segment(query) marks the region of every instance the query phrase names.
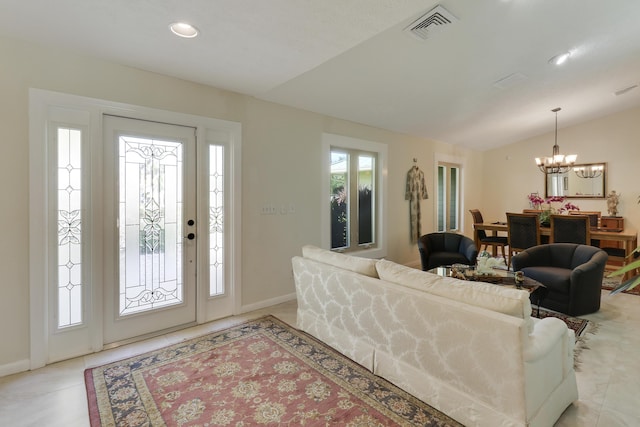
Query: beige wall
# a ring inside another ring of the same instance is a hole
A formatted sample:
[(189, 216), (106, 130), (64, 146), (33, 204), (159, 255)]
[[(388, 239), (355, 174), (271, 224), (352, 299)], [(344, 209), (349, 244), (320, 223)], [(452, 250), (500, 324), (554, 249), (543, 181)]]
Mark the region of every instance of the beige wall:
[[(625, 217), (625, 225), (634, 229), (640, 229), (640, 206), (637, 202), (640, 191), (636, 177), (640, 158), (640, 108), (636, 108), (567, 128), (560, 128), (558, 132), (558, 144), (563, 154), (578, 153), (578, 163), (606, 162), (608, 166), (606, 192), (613, 190), (621, 194), (618, 215)], [(544, 176), (535, 166), (534, 157), (551, 155), (554, 138), (553, 129), (550, 133), (483, 153), (484, 165), (484, 197), (481, 204), (486, 219), (506, 219), (504, 213), (508, 211), (517, 212), (528, 207), (527, 194), (537, 191), (544, 196)], [(582, 210), (600, 211), (607, 216), (607, 205), (605, 199), (571, 199)]]
[[(328, 132), (388, 144), (388, 199), (389, 203), (388, 258), (403, 263), (415, 263), (418, 259), (417, 248), (409, 242), (408, 202), (404, 200), (405, 177), (414, 156), (425, 173), (431, 198), (423, 203), (423, 233), (433, 231), (433, 165), (435, 153), (455, 157), (465, 162), (467, 195), (473, 195), (473, 206), (480, 202), (480, 184), (476, 178), (481, 172), (482, 157), (471, 151), (273, 104), (245, 96), (50, 48), (42, 48), (21, 42), (0, 38), (0, 94), (0, 127), (2, 134), (0, 165), (0, 181), (3, 202), (0, 211), (0, 275), (2, 295), (0, 299), (0, 336), (5, 344), (0, 347), (0, 369), (29, 358), (29, 266), (28, 239), (29, 197), (28, 88), (36, 88), (240, 122), (242, 126), (242, 221), (242, 305), (251, 306), (292, 294), (294, 290), (289, 259), (300, 252), (302, 244), (320, 244), (320, 151), (322, 132)], [(259, 215), (265, 203), (295, 205), (296, 211), (293, 215)], [(468, 215), (464, 215), (468, 235), (470, 224)]]
[[(3, 202), (0, 211), (0, 275), (2, 294), (0, 301), (0, 336), (6, 344), (0, 347), (0, 367), (27, 359), (29, 355), (29, 309), (28, 218), (29, 214), (28, 89), (32, 87), (240, 122), (243, 134), (242, 153), (243, 228), (242, 233), (242, 305), (250, 306), (294, 293), (289, 259), (304, 245), (320, 243), (320, 146), (323, 131), (388, 144), (388, 201), (389, 205), (388, 258), (403, 263), (415, 263), (418, 259), (417, 248), (409, 243), (408, 202), (404, 200), (405, 176), (415, 156), (426, 176), (430, 199), (423, 202), (423, 233), (433, 231), (434, 161), (438, 157), (452, 158), (464, 163), (463, 217), (465, 234), (471, 235), (471, 219), (467, 209), (480, 207), (487, 219), (504, 219), (505, 211), (518, 211), (527, 206), (526, 195), (534, 191), (544, 192), (543, 176), (533, 164), (533, 157), (550, 154), (553, 138), (553, 132), (507, 146), (481, 153), (281, 106), (225, 91), (65, 52), (0, 38), (0, 54), (3, 63), (0, 69), (0, 126), (2, 133), (0, 164), (0, 183)], [(609, 169), (607, 190), (615, 189), (621, 194), (620, 213), (631, 227), (640, 228), (640, 206), (636, 202), (639, 192), (634, 174), (640, 154), (640, 109), (634, 109), (559, 131), (558, 141), (562, 151), (578, 153), (580, 162), (607, 162)], [(259, 215), (262, 205), (296, 205), (294, 215)], [(583, 210), (606, 210), (605, 200), (576, 200)]]

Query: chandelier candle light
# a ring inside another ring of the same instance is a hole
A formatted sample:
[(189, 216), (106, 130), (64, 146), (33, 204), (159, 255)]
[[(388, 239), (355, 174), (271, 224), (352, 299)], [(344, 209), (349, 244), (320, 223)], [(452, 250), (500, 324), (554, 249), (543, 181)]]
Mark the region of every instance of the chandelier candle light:
[(578, 167), (572, 168), (578, 177), (583, 178), (594, 178), (598, 177), (602, 175), (604, 169), (604, 165), (595, 165), (588, 167)]
[(560, 154), (560, 150), (557, 141), (557, 132), (558, 128), (557, 121), (557, 113), (562, 109), (558, 107), (550, 111), (555, 113), (556, 117), (555, 122), (555, 142), (553, 148), (553, 152), (551, 157), (535, 158), (536, 163), (540, 170), (542, 172), (546, 174), (560, 174), (565, 173), (571, 170), (578, 156), (574, 154), (566, 155)]

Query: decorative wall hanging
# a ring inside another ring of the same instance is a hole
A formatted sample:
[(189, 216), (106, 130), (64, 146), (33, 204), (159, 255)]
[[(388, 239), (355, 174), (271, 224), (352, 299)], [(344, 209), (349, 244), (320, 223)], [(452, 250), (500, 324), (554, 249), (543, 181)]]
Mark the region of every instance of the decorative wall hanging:
[(428, 192), (425, 184), (424, 175), (417, 165), (417, 159), (413, 158), (413, 165), (407, 173), (406, 183), (405, 200), (409, 200), (410, 214), (410, 234), (412, 243), (416, 243), (421, 235), (421, 221), (420, 200), (428, 199)]

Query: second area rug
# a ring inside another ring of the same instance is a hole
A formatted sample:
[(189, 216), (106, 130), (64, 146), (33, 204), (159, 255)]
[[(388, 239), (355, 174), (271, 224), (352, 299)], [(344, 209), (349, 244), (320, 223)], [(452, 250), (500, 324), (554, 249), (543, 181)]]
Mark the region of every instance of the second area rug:
[(272, 425), (408, 426), (460, 426), (457, 422), (369, 371), (312, 337), (295, 329), (270, 315), (235, 327), (121, 361), (85, 370), (85, 374), (91, 426), (229, 426)]

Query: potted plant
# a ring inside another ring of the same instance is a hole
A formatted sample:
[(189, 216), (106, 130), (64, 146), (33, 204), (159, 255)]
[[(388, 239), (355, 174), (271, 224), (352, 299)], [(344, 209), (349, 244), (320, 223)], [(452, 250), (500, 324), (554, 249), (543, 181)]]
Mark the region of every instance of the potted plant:
[(621, 276), (633, 270), (634, 274), (628, 279), (623, 281), (617, 286), (611, 290), (611, 295), (614, 295), (620, 292), (629, 290), (634, 288), (640, 284), (640, 274), (635, 274), (635, 269), (640, 269), (640, 245), (629, 254), (625, 258), (634, 260), (611, 273), (606, 277), (614, 277)]
[[(611, 273), (608, 277), (613, 277), (622, 276), (626, 273), (640, 268), (640, 247), (637, 247), (632, 253), (627, 255), (625, 259), (634, 259), (634, 260)], [(610, 292), (611, 295), (635, 288), (640, 282), (640, 275), (633, 275), (629, 280), (624, 280)], [(638, 198), (638, 202), (640, 205), (640, 195)]]
[(565, 202), (565, 198), (561, 196), (551, 196), (546, 199), (542, 200), (544, 204), (540, 203), (538, 205), (541, 209), (539, 216), (539, 220), (541, 225), (549, 227), (550, 223), (550, 219), (551, 215), (556, 214), (562, 213), (566, 211), (575, 210), (580, 210), (579, 207), (570, 202)]
[[(638, 247), (630, 254), (625, 258), (630, 259), (632, 258), (635, 259), (622, 267), (609, 274), (607, 277), (613, 277), (622, 276), (626, 273), (640, 268), (640, 247)], [(628, 279), (629, 280), (624, 280), (609, 293), (613, 295), (617, 293), (635, 288), (640, 282), (640, 275), (635, 275)]]

